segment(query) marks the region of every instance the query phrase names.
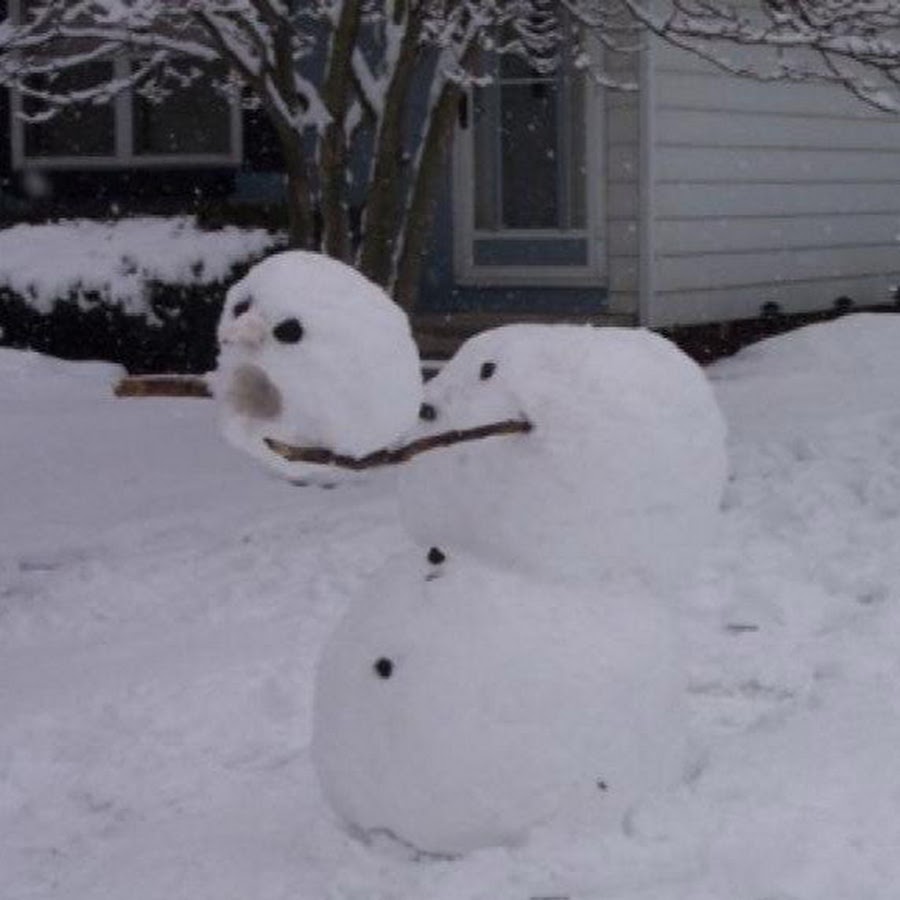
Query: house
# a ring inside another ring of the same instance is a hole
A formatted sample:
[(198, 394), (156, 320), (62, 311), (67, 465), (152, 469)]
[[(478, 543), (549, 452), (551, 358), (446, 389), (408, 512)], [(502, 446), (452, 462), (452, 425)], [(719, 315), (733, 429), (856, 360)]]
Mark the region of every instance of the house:
[[(751, 319), (778, 311), (787, 314), (893, 303), (900, 265), (900, 117), (872, 109), (840, 88), (823, 84), (765, 83), (733, 77), (690, 54), (656, 41), (641, 55), (606, 60), (623, 81), (634, 79), (640, 90), (628, 93), (575, 84), (563, 74), (538, 91), (510, 77), (484, 92), (483, 110), (459, 130), (455, 154), (452, 224), (446, 224), (441, 257), (453, 253), (453, 266), (442, 278), (458, 296), (508, 291), (511, 303), (523, 284), (534, 285), (551, 309), (583, 308), (658, 328)], [(524, 150), (534, 132), (546, 134), (544, 147)], [(532, 305), (522, 291), (522, 307)]]
[[(640, 54), (609, 58), (606, 66), (639, 89), (628, 92), (601, 88), (571, 70), (540, 78), (513, 61), (503, 61), (494, 84), (474, 90), (460, 109), (456, 140), (417, 313), (425, 330), (460, 329), (517, 318), (570, 318), (667, 328), (756, 319), (762, 316), (892, 304), (900, 274), (900, 118), (876, 111), (837, 88), (821, 84), (771, 84), (731, 77), (684, 51), (655, 42)], [(30, 126), (14, 116), (21, 99), (6, 95), (0, 101), (0, 120), (9, 125), (0, 145), (0, 215), (8, 219), (47, 212), (74, 214), (130, 209), (181, 210), (213, 195), (234, 206), (278, 201), (282, 185), (276, 142), (261, 116), (238, 110), (200, 84), (157, 107), (125, 92), (112, 103)]]

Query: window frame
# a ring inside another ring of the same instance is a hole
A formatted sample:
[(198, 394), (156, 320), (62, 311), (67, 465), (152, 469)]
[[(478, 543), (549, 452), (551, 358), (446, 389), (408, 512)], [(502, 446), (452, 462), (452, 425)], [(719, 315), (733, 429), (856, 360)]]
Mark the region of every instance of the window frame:
[[(81, 170), (225, 167), (239, 167), (243, 159), (243, 135), (241, 107), (237, 99), (229, 99), (229, 125), (230, 151), (226, 153), (183, 153), (149, 154), (134, 153), (134, 91), (130, 87), (120, 91), (109, 104), (113, 111), (114, 129), (114, 153), (110, 155), (29, 156), (26, 152), (26, 134), (27, 122), (21, 117), (23, 98), (21, 90), (14, 87), (10, 89), (9, 113), (11, 150), (11, 166), (14, 171), (77, 169)], [(115, 57), (113, 63), (115, 79), (125, 79), (129, 76), (130, 58), (124, 53)], [(21, 14), (20, 0), (9, 0), (9, 16), (14, 21), (19, 21)], [(52, 127), (52, 118), (47, 124)]]

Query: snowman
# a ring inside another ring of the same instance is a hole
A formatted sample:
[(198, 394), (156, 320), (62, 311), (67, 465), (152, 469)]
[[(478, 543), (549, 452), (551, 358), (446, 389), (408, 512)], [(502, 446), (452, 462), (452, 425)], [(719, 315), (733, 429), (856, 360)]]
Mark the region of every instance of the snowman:
[(537, 824), (577, 809), (591, 821), (618, 824), (628, 809), (678, 777), (684, 757), (681, 666), (672, 624), (658, 594), (712, 532), (725, 474), (724, 428), (709, 387), (697, 367), (667, 342), (646, 332), (561, 326), (512, 326), (471, 339), (427, 388), (420, 430), (396, 457), (405, 461), (399, 480), (406, 523), (423, 550), (389, 563), (351, 608), (324, 650), (318, 671), (314, 703), (313, 760), (326, 796), (343, 822), (366, 839), (386, 835), (419, 852), (448, 855), (522, 841)]
[(222, 431), (229, 442), (264, 462), (267, 466), (293, 479), (334, 481), (337, 470), (299, 463), (288, 463), (265, 446), (264, 437), (359, 457), (386, 444), (414, 423), (421, 401), (422, 383), (418, 355), (405, 313), (378, 287), (350, 267), (320, 254), (290, 250), (267, 258), (229, 289), (217, 331), (220, 353), (212, 387), (219, 406)]

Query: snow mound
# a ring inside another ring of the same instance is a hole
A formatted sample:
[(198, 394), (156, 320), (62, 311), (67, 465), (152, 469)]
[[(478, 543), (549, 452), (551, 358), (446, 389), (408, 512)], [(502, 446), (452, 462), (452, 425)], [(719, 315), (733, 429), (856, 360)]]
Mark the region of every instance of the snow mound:
[(897, 399), (897, 384), (900, 379), (900, 316), (889, 313), (862, 313), (811, 325), (761, 341), (710, 367), (709, 372), (731, 427), (747, 437), (762, 437), (776, 432), (800, 434), (841, 419), (858, 417), (885, 410), (900, 409)]
[(335, 469), (283, 461), (262, 442), (267, 436), (295, 445), (320, 447), (357, 457), (386, 446), (413, 423), (421, 401), (422, 383), (418, 354), (405, 313), (379, 287), (348, 266), (320, 254), (290, 250), (265, 259), (229, 290), (218, 329), (220, 353), (214, 388), (220, 406), (223, 431), (229, 441), (289, 477), (335, 478)]
[(896, 351), (900, 331), (900, 315), (884, 313), (860, 313), (842, 317), (828, 322), (816, 323), (760, 341), (745, 348), (734, 356), (715, 366), (721, 377), (733, 378), (778, 377), (811, 373), (820, 375), (828, 372), (865, 378), (890, 372), (900, 376), (900, 354)]
[(25, 351), (0, 347), (0, 375), (5, 393), (22, 391), (23, 396), (34, 391), (62, 390), (80, 394), (86, 389), (93, 387), (108, 391), (125, 373), (125, 368), (117, 364), (95, 361), (68, 361), (31, 351)]
[(318, 668), (314, 702), (312, 757), (324, 791), (339, 816), (364, 838), (392, 837), (418, 851), (447, 855), (522, 841), (532, 827), (563, 809), (576, 809), (594, 823), (614, 827), (632, 805), (674, 780), (681, 771), (683, 743), (679, 672), (669, 619), (648, 599), (549, 585), (453, 555), (437, 566), (420, 556), (404, 555), (389, 561), (354, 604), (326, 646)]
[(138, 217), (112, 221), (71, 220), (39, 225), (21, 224), (0, 231), (0, 283), (27, 300), (38, 312), (49, 313), (57, 301), (96, 292), (104, 304), (119, 306), (125, 313), (150, 315), (147, 291), (147, 283), (202, 284), (226, 280), (237, 263), (257, 257), (281, 239), (261, 229), (243, 229), (228, 227), (214, 231), (200, 230), (193, 216), (173, 217)]
[(474, 427), (507, 419), (526, 418), (534, 426), (530, 434), (494, 437), (421, 454), (401, 472), (400, 491), (406, 526), (421, 544), (457, 548), (520, 571), (588, 581), (635, 573), (665, 582), (690, 568), (714, 529), (726, 468), (723, 423), (709, 384), (699, 367), (667, 340), (642, 330), (561, 325), (545, 326), (516, 325), (485, 332), (469, 340), (425, 390), (433, 418), (419, 427), (422, 434)]

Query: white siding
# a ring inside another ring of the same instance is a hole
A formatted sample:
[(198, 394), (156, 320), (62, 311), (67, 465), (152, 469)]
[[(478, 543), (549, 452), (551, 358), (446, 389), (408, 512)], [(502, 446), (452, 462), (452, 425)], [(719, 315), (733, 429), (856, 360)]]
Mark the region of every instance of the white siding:
[[(834, 87), (805, 84), (766, 84), (732, 78), (676, 49), (657, 45), (653, 100), (655, 105), (654, 190), (655, 291), (648, 324), (661, 325), (757, 316), (763, 303), (774, 300), (787, 312), (828, 308), (838, 296), (849, 295), (860, 305), (887, 301), (889, 288), (900, 280), (900, 117), (877, 112)], [(628, 234), (610, 230), (610, 251), (623, 255), (636, 249)], [(637, 208), (621, 184), (610, 189), (620, 211)], [(620, 120), (614, 127), (625, 133), (629, 124)]]
[[(640, 99), (635, 91), (607, 90), (605, 94), (606, 136), (605, 158), (606, 164), (606, 218), (607, 278), (610, 295), (610, 311), (617, 313), (636, 314), (638, 303), (638, 204), (640, 157), (638, 104)], [(605, 61), (606, 68), (621, 81), (638, 81), (638, 57), (634, 54), (609, 55)]]

